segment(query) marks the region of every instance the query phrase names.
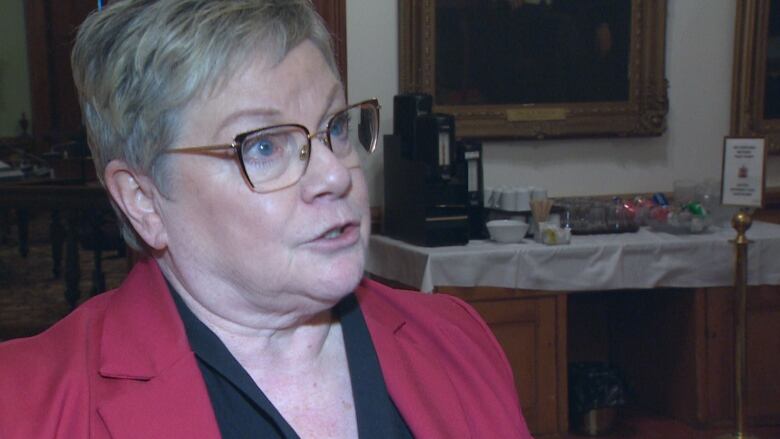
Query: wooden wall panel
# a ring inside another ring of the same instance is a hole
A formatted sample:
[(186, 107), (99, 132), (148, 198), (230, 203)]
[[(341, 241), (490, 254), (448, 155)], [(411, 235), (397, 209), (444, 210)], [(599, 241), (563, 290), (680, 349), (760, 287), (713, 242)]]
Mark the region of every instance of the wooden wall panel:
[(707, 308), (701, 311), (706, 313), (707, 333), (707, 369), (704, 377), (706, 389), (707, 416), (705, 421), (709, 425), (726, 425), (730, 419), (733, 419), (734, 411), (733, 401), (734, 373), (733, 363), (734, 345), (733, 293), (731, 288), (712, 288), (706, 289), (707, 297)]
[[(749, 425), (780, 425), (780, 381), (776, 375), (780, 367), (780, 286), (749, 287), (747, 299), (746, 353), (747, 369), (747, 387), (746, 418)], [(734, 417), (734, 302), (733, 288), (711, 288), (706, 290), (707, 298), (706, 316), (707, 326), (707, 337), (706, 342), (707, 356), (705, 382), (707, 397), (707, 424), (713, 426), (732, 425)]]
[[(70, 54), (78, 25), (96, 8), (96, 0), (27, 0), (25, 6), (31, 91), (32, 121), (31, 132), (35, 140), (34, 152), (43, 152), (49, 150), (50, 145), (77, 137), (81, 130), (81, 116), (70, 66)], [(313, 0), (314, 5), (323, 17), (333, 36), (336, 56), (344, 84), (347, 80), (346, 23), (346, 7), (345, 0)]]
[(313, 4), (325, 21), (334, 39), (334, 49), (342, 81), (346, 88), (347, 82), (347, 41), (346, 18), (346, 0), (313, 0)]
[(762, 286), (749, 288), (747, 304), (747, 323), (746, 327), (748, 376), (748, 405), (746, 413), (753, 423), (775, 425), (780, 424), (780, 378), (777, 373), (780, 369), (780, 286)]
[(35, 150), (39, 152), (48, 150), (51, 145), (77, 136), (81, 130), (81, 117), (70, 65), (70, 54), (78, 26), (96, 6), (96, 2), (92, 0), (29, 0), (25, 5), (32, 106), (32, 134), (36, 142)]

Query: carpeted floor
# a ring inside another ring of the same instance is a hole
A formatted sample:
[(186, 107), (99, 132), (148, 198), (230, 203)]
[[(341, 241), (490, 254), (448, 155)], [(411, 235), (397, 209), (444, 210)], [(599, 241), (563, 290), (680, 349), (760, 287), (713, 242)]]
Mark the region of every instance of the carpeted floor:
[[(25, 259), (19, 255), (17, 228), (14, 219), (15, 215), (7, 215), (8, 223), (4, 224), (6, 230), (0, 230), (0, 235), (4, 238), (0, 244), (0, 340), (33, 335), (45, 329), (68, 313), (69, 307), (64, 298), (65, 285), (63, 277), (55, 279), (52, 273), (53, 267), (49, 237), (49, 215), (45, 212), (33, 212), (31, 216), (29, 231), (29, 254)], [(127, 260), (113, 252), (103, 253), (102, 262), (107, 289), (117, 287), (127, 272)], [(86, 300), (92, 287), (93, 252), (81, 249), (80, 254), (81, 279), (80, 284), (81, 297), (80, 301)]]

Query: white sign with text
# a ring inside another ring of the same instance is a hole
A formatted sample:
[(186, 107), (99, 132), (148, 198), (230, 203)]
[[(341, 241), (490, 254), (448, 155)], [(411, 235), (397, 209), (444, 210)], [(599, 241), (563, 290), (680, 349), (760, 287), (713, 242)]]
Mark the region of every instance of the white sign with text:
[(766, 154), (764, 138), (726, 138), (724, 146), (722, 188), (722, 204), (726, 205), (746, 207), (763, 207), (763, 202), (765, 158)]

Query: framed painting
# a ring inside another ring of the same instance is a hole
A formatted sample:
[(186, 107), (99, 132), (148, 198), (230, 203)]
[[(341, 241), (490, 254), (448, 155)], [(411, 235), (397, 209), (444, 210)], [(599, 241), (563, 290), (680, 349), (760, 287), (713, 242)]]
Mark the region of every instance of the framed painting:
[(528, 138), (660, 135), (664, 130), (668, 104), (665, 70), (665, 0), (482, 0), (399, 0), (399, 79), (401, 92), (429, 93), (434, 97), (434, 110), (455, 115), (459, 137), (494, 138)]
[(732, 96), (731, 135), (735, 137), (765, 137), (768, 154), (780, 154), (780, 0), (740, 0), (736, 5), (737, 11), (736, 18)]

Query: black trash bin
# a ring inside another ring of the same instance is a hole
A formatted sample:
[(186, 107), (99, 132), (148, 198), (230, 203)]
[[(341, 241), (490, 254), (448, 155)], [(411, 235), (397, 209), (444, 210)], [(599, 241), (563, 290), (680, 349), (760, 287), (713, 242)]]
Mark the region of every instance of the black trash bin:
[(569, 394), (570, 416), (574, 429), (578, 432), (592, 436), (596, 436), (608, 433), (614, 425), (618, 408), (626, 405), (626, 386), (625, 381), (618, 369), (606, 363), (600, 362), (575, 362), (569, 364)]

